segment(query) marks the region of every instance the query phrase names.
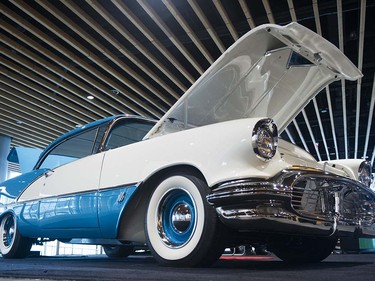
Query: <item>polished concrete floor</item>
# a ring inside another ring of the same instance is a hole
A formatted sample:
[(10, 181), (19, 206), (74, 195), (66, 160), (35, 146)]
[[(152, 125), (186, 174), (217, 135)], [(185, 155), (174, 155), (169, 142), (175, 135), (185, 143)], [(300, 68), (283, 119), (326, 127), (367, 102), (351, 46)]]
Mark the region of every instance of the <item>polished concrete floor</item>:
[(170, 268), (158, 266), (150, 255), (135, 255), (125, 259), (109, 259), (104, 256), (68, 256), (27, 258), (22, 260), (6, 260), (0, 257), (0, 281), (11, 280), (33, 280), (37, 279), (50, 280), (221, 280), (225, 281), (244, 280), (312, 280), (317, 281), (321, 280), (338, 281), (348, 280), (353, 281), (375, 281), (375, 254), (333, 254), (321, 263), (305, 265), (288, 265), (273, 256), (256, 256), (240, 257), (224, 256), (210, 268)]

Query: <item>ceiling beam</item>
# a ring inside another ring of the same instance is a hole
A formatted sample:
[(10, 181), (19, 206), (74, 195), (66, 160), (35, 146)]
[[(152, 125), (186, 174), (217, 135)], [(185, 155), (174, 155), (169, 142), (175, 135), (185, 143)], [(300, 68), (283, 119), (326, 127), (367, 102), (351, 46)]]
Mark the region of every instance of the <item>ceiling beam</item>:
[(235, 41), (237, 41), (239, 38), (238, 32), (237, 31), (229, 17), (228, 13), (227, 12), (222, 4), (220, 0), (212, 0), (221, 17), (234, 40)]
[(291, 18), (293, 22), (297, 22), (297, 18), (294, 6), (293, 0), (287, 0), (290, 14), (291, 16)]
[[(40, 86), (33, 82), (19, 75), (4, 69), (5, 68), (0, 67), (1, 75), (1, 82), (18, 91), (24, 94), (25, 96), (29, 96), (30, 98), (29, 102), (32, 103), (33, 101), (43, 108), (53, 108), (53, 111), (57, 111), (60, 114), (66, 114), (66, 119), (70, 121), (75, 124), (87, 123), (93, 121), (88, 119), (83, 118), (82, 110), (78, 115), (77, 110), (73, 110), (74, 105), (70, 103), (62, 98), (56, 93), (48, 92)], [(89, 110), (85, 114), (90, 115)]]
[[(25, 108), (12, 102), (8, 100), (3, 100), (0, 98), (1, 111), (5, 113), (8, 117), (13, 117), (16, 123), (23, 123), (28, 122), (39, 128), (44, 131), (51, 132), (54, 136), (61, 135), (71, 128), (66, 127), (64, 128), (55, 126), (49, 122), (47, 117), (41, 113), (35, 112), (25, 107)], [(26, 117), (25, 115), (26, 112)]]
[[(134, 105), (137, 105), (143, 111), (137, 110), (135, 111), (142, 115), (149, 115), (159, 117), (162, 115), (153, 109), (152, 109), (133, 94), (130, 93), (130, 90), (142, 95), (141, 91), (137, 86), (132, 83), (125, 85), (129, 88), (125, 88), (115, 81), (115, 79), (111, 79), (104, 75), (98, 69), (87, 62), (49, 36), (37, 29), (22, 18), (12, 12), (12, 15), (6, 13), (7, 16), (14, 20), (36, 36), (45, 40), (46, 43), (59, 52), (77, 63), (97, 79), (106, 84), (104, 87), (106, 94), (111, 94), (109, 89), (117, 89), (122, 93), (126, 93), (126, 97), (130, 99), (134, 104), (129, 104), (127, 105), (135, 110)], [(16, 2), (11, 0), (11, 2), (36, 20), (42, 25), (76, 50), (86, 59), (88, 59), (98, 66), (104, 71), (113, 76), (113, 78), (117, 78), (121, 76), (120, 74), (108, 65), (105, 65), (103, 61), (76, 40), (59, 28), (52, 22), (25, 3)]]
[[(364, 40), (366, 12), (366, 0), (361, 0), (360, 13), (359, 39), (358, 48), (358, 69), (362, 72), (363, 62)], [(358, 139), (360, 122), (359, 121), (361, 106), (361, 90), (362, 78), (357, 79), (356, 103), (356, 116), (355, 137), (354, 154), (354, 158), (357, 158), (358, 150)]]
[(318, 0), (312, 0), (312, 3), (314, 16), (317, 33), (322, 36), (322, 31), (321, 27), (319, 11), (318, 4)]
[(263, 5), (266, 12), (267, 17), (270, 23), (275, 24), (275, 20), (273, 15), (271, 7), (268, 0), (262, 0)]
[(373, 81), (371, 99), (369, 109), (368, 119), (367, 126), (365, 142), (363, 153), (363, 159), (366, 159), (368, 155), (367, 154), (368, 147), (370, 136), (372, 125), (373, 116), (375, 104), (375, 73)]
[(252, 16), (249, 8), (245, 0), (238, 0), (241, 7), (243, 11), (247, 21), (251, 29), (255, 28), (256, 26), (256, 25)]
[(290, 140), (293, 144), (296, 144), (294, 139), (288, 128), (288, 126), (285, 130)]
[(178, 10), (170, 0), (162, 0), (162, 1), (172, 15), (180, 25), (192, 41), (194, 44), (209, 63), (210, 65), (214, 63), (214, 59), (213, 58), (206, 48), (202, 43), (198, 37)]
[(327, 156), (327, 159), (330, 160), (330, 154), (327, 143), (324, 131), (324, 127), (322, 123), (320, 113), (316, 99), (316, 97), (313, 98), (313, 102), (315, 110), (315, 111), (319, 126), (322, 139)]
[(9, 100), (17, 104), (21, 105), (25, 105), (25, 107), (35, 112), (38, 112), (46, 116), (48, 115), (48, 118), (58, 123), (68, 127), (68, 128), (72, 128), (78, 124), (73, 121), (70, 117), (61, 110), (52, 109), (52, 107), (43, 103), (39, 100), (35, 99), (30, 95), (24, 93), (6, 84), (0, 83), (0, 90), (4, 91), (6, 94), (2, 96), (2, 100), (3, 99)]
[(317, 154), (319, 161), (323, 161), (322, 160), (319, 150), (317, 146), (317, 143), (315, 138), (311, 127), (310, 124), (308, 117), (307, 117), (305, 109), (303, 109), (302, 112), (305, 122), (306, 125), (308, 129), (310, 136), (311, 137), (313, 146)]
[(196, 0), (188, 0), (188, 2), (191, 7), (205, 28), (207, 32), (215, 43), (221, 53), (225, 52), (226, 49), (216, 32), (212, 25), (208, 19), (207, 17), (199, 6)]
[(339, 153), (338, 146), (337, 142), (335, 125), (334, 120), (333, 111), (332, 107), (331, 96), (329, 86), (326, 86), (325, 91), (326, 89), (326, 95), (328, 107), (328, 111), (329, 113), (332, 133), (334, 144), (336, 159), (339, 159)]
[[(149, 28), (142, 23), (141, 19), (136, 16), (125, 4), (124, 1), (112, 0), (112, 2), (138, 29), (168, 61), (191, 83), (194, 83), (195, 79), (178, 60), (160, 41), (151, 31)], [(153, 64), (163, 71), (163, 72), (183, 93), (186, 92), (187, 88), (180, 80), (175, 77), (171, 71), (164, 66), (164, 64), (152, 56), (150, 52), (143, 52), (140, 50), (142, 54), (148, 58), (150, 62), (156, 62)], [(142, 63), (138, 60), (129, 51), (125, 51), (122, 44), (118, 42), (114, 44), (115, 39), (108, 34), (103, 35), (104, 39), (110, 37), (108, 41), (117, 46), (120, 52), (126, 56), (151, 77), (155, 80), (160, 80), (158, 76), (147, 70), (147, 66)], [(165, 83), (161, 85), (168, 92), (166, 93), (171, 95), (178, 100), (181, 95), (175, 92)], [(94, 25), (99, 34), (103, 34), (105, 33), (103, 28), (97, 24)], [(67, 4), (72, 5), (73, 1), (63, 0)], [(120, 25), (116, 25), (115, 29), (120, 29)], [(78, 15), (81, 16), (82, 12)]]
[[(203, 74), (204, 70), (197, 60), (193, 57), (182, 43), (178, 38), (178, 36), (174, 35), (170, 28), (168, 26), (147, 2), (143, 0), (137, 0), (138, 3), (155, 23), (160, 29), (168, 38), (172, 43), (195, 69), (198, 73), (199, 75)], [(189, 81), (193, 84), (196, 81), (195, 80), (193, 81)]]
[[(156, 96), (170, 107), (172, 105), (166, 97), (166, 93), (162, 94), (145, 79), (143, 77), (147, 76), (145, 75), (142, 76), (138, 74), (133, 70), (126, 64), (115, 55), (107, 49), (108, 48), (94, 38), (87, 32), (68, 17), (50, 3), (45, 1), (40, 1), (37, 3), (44, 8), (55, 17), (59, 20), (64, 23), (67, 28), (75, 32), (78, 36), (84, 40), (93, 47), (100, 53), (106, 57), (133, 78), (141, 83), (148, 91)], [(117, 72), (113, 69), (111, 73), (116, 79), (120, 81), (124, 84), (131, 88), (136, 87), (129, 79), (125, 78), (122, 74)], [(141, 94), (140, 95), (144, 98), (152, 101), (152, 97), (148, 94), (143, 94), (139, 88), (138, 90)], [(160, 106), (157, 102), (152, 104), (161, 111), (165, 112), (167, 108)], [(91, 24), (95, 24), (92, 20)], [(108, 65), (104, 66), (108, 69)], [(156, 81), (160, 83), (160, 79)]]
[[(346, 97), (345, 80), (341, 78), (341, 89), (342, 101), (343, 115), (344, 145), (345, 146), (344, 151), (345, 155), (345, 159), (349, 159), (348, 150), (348, 146), (349, 146), (347, 134), (347, 118), (346, 101)], [(342, 0), (337, 0), (337, 11), (338, 29), (339, 43), (339, 47), (340, 51), (344, 53), (343, 26), (343, 15), (342, 4)]]
[[(5, 15), (30, 32), (34, 35), (48, 43), (54, 48), (58, 48), (55, 50), (66, 56), (69, 60), (66, 60), (62, 57), (55, 55), (52, 51), (31, 39), (23, 34), (17, 33), (13, 33), (11, 27), (8, 30), (14, 35), (21, 34), (17, 38), (21, 40), (26, 44), (31, 47), (37, 52), (41, 52), (45, 56), (47, 56), (57, 64), (61, 66), (68, 71), (76, 75), (90, 85), (92, 89), (96, 89), (102, 91), (99, 95), (93, 90), (92, 95), (101, 99), (104, 99), (103, 93), (107, 96), (113, 96), (113, 94), (110, 90), (109, 87), (101, 83), (95, 79), (87, 75), (72, 64), (68, 62), (70, 60), (83, 66), (87, 66), (90, 70), (92, 67), (85, 63), (74, 54), (63, 47), (45, 34), (40, 31), (35, 29), (31, 24), (16, 14), (5, 7), (0, 2), (0, 11)], [(119, 105), (125, 106), (133, 112), (142, 115), (147, 113), (138, 109), (132, 104), (125, 102), (118, 97), (117, 101), (121, 104), (116, 105), (108, 100), (106, 101), (113, 107), (123, 112), (125, 108)], [(7, 28), (11, 26), (0, 19), (1, 26)], [(98, 77), (104, 76), (98, 72), (95, 71)], [(69, 74), (62, 77), (69, 79)]]

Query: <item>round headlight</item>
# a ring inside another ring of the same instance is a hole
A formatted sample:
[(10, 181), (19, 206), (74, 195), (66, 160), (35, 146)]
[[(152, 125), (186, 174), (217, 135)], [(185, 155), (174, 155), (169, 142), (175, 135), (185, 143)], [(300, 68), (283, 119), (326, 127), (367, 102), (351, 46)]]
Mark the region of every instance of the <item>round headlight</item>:
[(372, 180), (372, 168), (370, 162), (365, 161), (360, 164), (358, 171), (358, 180), (362, 183), (368, 187), (370, 187)]
[(275, 154), (277, 149), (278, 141), (278, 132), (277, 127), (274, 123), (272, 119), (263, 119), (258, 121), (255, 126), (253, 130), (252, 137), (252, 142), (254, 151), (257, 156), (264, 160), (270, 160)]

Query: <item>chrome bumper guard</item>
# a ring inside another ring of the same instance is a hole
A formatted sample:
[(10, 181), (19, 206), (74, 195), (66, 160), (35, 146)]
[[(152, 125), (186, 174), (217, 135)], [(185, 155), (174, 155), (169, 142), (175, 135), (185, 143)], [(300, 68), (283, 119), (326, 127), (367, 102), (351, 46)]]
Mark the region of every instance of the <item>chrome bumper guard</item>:
[(272, 233), (329, 236), (334, 235), (342, 236), (375, 237), (375, 193), (365, 186), (354, 180), (327, 173), (316, 169), (295, 168), (283, 171), (273, 178), (266, 180), (254, 179), (240, 180), (228, 182), (218, 185), (207, 198), (208, 202), (214, 206), (224, 224), (240, 231), (248, 231)]

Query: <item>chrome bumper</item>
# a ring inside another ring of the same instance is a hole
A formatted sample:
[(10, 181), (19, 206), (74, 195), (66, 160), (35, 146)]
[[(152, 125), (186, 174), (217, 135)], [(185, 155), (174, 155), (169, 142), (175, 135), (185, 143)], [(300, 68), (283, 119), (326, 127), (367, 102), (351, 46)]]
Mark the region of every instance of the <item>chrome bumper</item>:
[(240, 180), (228, 182), (218, 185), (207, 198), (208, 202), (214, 206), (224, 224), (240, 231), (252, 231), (256, 232), (326, 236), (335, 235), (342, 236), (375, 237), (375, 193), (357, 181), (313, 169), (291, 169), (283, 171), (275, 177), (265, 181), (257, 179)]

